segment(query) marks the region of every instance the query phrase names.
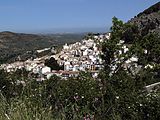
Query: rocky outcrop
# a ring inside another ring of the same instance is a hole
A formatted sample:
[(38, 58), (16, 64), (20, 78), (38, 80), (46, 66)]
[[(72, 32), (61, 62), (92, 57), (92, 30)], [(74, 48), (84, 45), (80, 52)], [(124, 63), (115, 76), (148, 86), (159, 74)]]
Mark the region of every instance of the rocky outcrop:
[(129, 21), (127, 22), (130, 23), (137, 25), (139, 30), (140, 34), (143, 36), (151, 32), (152, 33), (156, 33), (160, 35), (160, 2), (157, 3), (149, 8), (140, 13), (135, 17), (133, 18)]

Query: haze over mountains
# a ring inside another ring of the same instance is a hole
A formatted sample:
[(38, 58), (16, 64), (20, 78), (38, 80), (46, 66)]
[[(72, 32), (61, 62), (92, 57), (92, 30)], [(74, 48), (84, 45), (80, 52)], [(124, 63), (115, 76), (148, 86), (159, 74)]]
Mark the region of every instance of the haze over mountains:
[[(55, 34), (59, 33), (57, 34), (61, 33), (59, 34), (70, 33), (76, 33), (74, 34), (81, 33), (86, 33), (90, 32), (99, 33), (103, 33), (107, 31), (109, 31), (110, 27), (111, 26), (105, 26), (103, 27), (81, 27), (67, 28), (60, 28), (46, 29), (31, 30), (26, 31), (28, 30), (23, 31), (26, 33), (30, 33), (34, 34), (32, 33), (37, 34)], [(20, 32), (22, 32), (21, 30)]]

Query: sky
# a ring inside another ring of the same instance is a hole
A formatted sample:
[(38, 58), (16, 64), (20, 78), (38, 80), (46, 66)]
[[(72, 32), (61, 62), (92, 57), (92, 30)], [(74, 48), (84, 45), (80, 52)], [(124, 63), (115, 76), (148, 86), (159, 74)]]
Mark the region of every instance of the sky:
[(160, 0), (0, 0), (0, 31), (24, 32), (29, 33), (35, 32), (39, 33), (59, 32), (86, 32), (95, 30), (99, 31), (108, 29), (111, 25), (112, 18), (115, 16), (125, 22), (132, 18), (147, 8), (156, 3)]

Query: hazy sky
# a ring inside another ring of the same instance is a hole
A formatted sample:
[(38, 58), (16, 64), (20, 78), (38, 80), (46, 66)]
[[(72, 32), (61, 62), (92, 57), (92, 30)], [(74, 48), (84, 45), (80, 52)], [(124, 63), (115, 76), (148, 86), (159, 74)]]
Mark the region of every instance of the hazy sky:
[(111, 25), (111, 20), (113, 16), (115, 16), (124, 21), (126, 21), (138, 14), (140, 12), (159, 1), (160, 0), (0, 0), (0, 31), (4, 31), (27, 32), (37, 32), (41, 31), (45, 32), (46, 31), (63, 30), (67, 32), (67, 30), (71, 30), (82, 29), (82, 30), (92, 28), (103, 28)]

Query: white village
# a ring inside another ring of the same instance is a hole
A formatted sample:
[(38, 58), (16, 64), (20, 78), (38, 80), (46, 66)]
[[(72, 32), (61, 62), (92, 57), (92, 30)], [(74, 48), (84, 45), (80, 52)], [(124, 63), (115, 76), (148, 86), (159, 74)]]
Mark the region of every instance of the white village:
[[(7, 71), (8, 72), (13, 72), (19, 69), (24, 69), (35, 74), (37, 74), (40, 76), (36, 79), (42, 81), (43, 80), (48, 79), (52, 76), (55, 75), (59, 76), (63, 78), (66, 78), (74, 76), (78, 76), (79, 72), (82, 71), (89, 71), (95, 79), (98, 75), (100, 69), (101, 70), (103, 66), (102, 65), (103, 62), (100, 56), (102, 53), (101, 48), (99, 47), (101, 43), (110, 38), (110, 33), (106, 33), (106, 34), (95, 35), (91, 38), (87, 39), (83, 39), (81, 42), (77, 42), (73, 44), (68, 45), (68, 44), (63, 45), (63, 46), (62, 50), (58, 53), (54, 55), (48, 55), (38, 58), (31, 60), (33, 59), (29, 59), (23, 62), (21, 61), (17, 61), (13, 63), (7, 64), (3, 64), (1, 65), (1, 69), (3, 69)], [(52, 56), (57, 62), (61, 67), (62, 65), (64, 69), (62, 70), (50, 70), (52, 69), (44, 64), (46, 59), (50, 59)], [(51, 49), (50, 48), (45, 48), (41, 50), (37, 50), (38, 53), (45, 51), (50, 49), (51, 51), (52, 52), (54, 52), (54, 48)]]

